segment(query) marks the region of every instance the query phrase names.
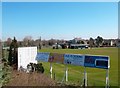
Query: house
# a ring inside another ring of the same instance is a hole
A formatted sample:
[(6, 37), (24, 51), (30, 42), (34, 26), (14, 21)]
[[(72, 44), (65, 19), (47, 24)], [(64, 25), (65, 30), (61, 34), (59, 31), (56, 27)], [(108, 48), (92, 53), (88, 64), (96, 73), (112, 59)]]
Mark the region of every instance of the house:
[(116, 40), (114, 39), (104, 39), (103, 44), (103, 46), (108, 46), (106, 47), (110, 46), (108, 47), (112, 46), (116, 46)]
[(84, 49), (89, 47), (89, 44), (71, 44), (70, 47), (72, 49)]

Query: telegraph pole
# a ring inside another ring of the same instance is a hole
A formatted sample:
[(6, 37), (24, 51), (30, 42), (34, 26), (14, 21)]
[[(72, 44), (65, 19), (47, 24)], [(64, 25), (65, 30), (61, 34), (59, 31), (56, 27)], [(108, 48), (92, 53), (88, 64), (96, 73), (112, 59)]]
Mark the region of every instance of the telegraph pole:
[(40, 35), (39, 44), (39, 49), (41, 49), (41, 37)]

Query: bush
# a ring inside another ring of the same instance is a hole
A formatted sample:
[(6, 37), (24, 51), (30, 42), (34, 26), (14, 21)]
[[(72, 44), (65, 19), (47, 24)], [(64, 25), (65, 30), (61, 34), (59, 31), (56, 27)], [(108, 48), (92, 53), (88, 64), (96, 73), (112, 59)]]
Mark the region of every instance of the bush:
[(34, 72), (35, 71), (39, 73), (40, 71), (40, 73), (44, 73), (44, 66), (43, 68), (42, 63), (37, 63), (39, 64), (33, 63), (31, 63), (27, 65), (27, 70), (30, 72)]
[(7, 61), (4, 57), (2, 60), (2, 63), (7, 62)]
[(44, 73), (44, 69), (42, 65), (42, 63), (38, 63), (40, 64), (36, 64), (36, 71), (39, 72)]

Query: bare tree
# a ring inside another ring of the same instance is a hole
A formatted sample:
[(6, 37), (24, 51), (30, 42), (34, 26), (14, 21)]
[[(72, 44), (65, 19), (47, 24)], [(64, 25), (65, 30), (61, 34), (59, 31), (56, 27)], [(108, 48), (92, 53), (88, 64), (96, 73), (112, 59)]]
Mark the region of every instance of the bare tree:
[(89, 43), (91, 49), (94, 45), (94, 39), (92, 37), (89, 39)]
[(31, 46), (32, 36), (25, 36), (25, 38), (23, 40), (24, 46)]
[(48, 44), (48, 42), (46, 40), (42, 40), (42, 44), (43, 46), (47, 46)]
[(9, 37), (6, 42), (8, 47), (9, 45), (10, 47), (10, 45), (12, 41), (11, 37), (10, 39)]
[(47, 43), (51, 46), (56, 43), (57, 43), (57, 40), (53, 39), (48, 40), (49, 43)]

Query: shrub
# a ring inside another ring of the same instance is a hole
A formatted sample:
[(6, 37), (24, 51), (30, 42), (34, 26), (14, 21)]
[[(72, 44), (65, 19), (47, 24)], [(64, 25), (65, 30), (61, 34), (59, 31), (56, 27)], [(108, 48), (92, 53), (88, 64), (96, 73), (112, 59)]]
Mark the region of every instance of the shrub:
[(39, 64), (33, 63), (31, 63), (27, 65), (27, 70), (30, 72), (34, 72), (35, 71), (39, 73), (40, 71), (40, 73), (44, 73), (44, 66), (43, 68), (42, 63), (37, 63)]
[(39, 72), (44, 73), (44, 69), (42, 65), (42, 63), (38, 63), (40, 64), (36, 64), (36, 71)]

